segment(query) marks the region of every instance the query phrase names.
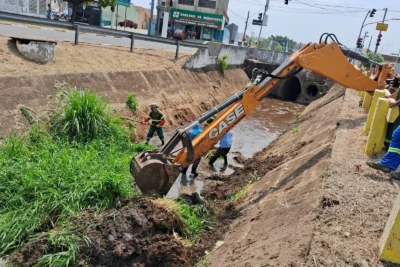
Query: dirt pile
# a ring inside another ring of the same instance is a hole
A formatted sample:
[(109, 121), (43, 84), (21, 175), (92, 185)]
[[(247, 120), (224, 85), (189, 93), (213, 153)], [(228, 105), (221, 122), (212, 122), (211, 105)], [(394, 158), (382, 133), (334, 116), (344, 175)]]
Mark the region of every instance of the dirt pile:
[(71, 42), (57, 41), (55, 59), (54, 61), (44, 65), (35, 63), (24, 58), (16, 48), (15, 44), (10, 38), (1, 36), (0, 39), (0, 76), (21, 75), (55, 74), (74, 73), (107, 72), (145, 70), (164, 70), (181, 69), (182, 65), (190, 58), (191, 53), (181, 52), (179, 60), (175, 60), (175, 51), (154, 50), (138, 48), (132, 53), (129, 52), (129, 48), (125, 47), (110, 46), (82, 43), (75, 45)]
[(150, 201), (133, 199), (123, 202), (120, 209), (114, 209), (97, 215), (92, 213), (84, 214), (79, 220), (78, 224), (90, 222), (90, 227), (87, 232), (87, 236), (91, 241), (91, 246), (89, 247), (82, 245), (81, 250), (81, 258), (87, 261), (93, 266), (189, 266), (187, 249), (179, 239), (174, 238), (173, 231), (179, 232), (182, 227), (182, 222), (173, 217), (165, 210), (156, 206)]

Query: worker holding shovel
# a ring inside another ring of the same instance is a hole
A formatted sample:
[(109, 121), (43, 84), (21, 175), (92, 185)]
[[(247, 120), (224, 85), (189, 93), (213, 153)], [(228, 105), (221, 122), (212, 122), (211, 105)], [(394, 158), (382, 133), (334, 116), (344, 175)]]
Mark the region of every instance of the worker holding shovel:
[(156, 132), (162, 143), (163, 146), (164, 144), (164, 137), (163, 130), (162, 126), (164, 125), (165, 121), (163, 114), (158, 110), (158, 106), (154, 103), (150, 105), (151, 111), (148, 116), (148, 117), (144, 119), (144, 122), (147, 122), (151, 120), (151, 125), (148, 132), (147, 137), (146, 144), (148, 144), (150, 140), (153, 136), (155, 132)]

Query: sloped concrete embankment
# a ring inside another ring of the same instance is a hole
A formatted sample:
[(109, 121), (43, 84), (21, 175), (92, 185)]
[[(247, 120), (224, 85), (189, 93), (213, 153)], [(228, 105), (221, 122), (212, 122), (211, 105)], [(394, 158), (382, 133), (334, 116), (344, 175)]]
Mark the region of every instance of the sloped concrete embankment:
[(358, 106), (359, 99), (354, 91), (335, 85), (325, 97), (315, 102), (306, 109), (295, 127), (284, 134), (271, 146), (256, 156), (255, 160), (260, 162), (274, 155), (284, 158), (282, 164), (268, 173), (257, 182), (251, 186), (247, 193), (238, 203), (242, 216), (234, 221), (224, 238), (225, 244), (211, 253), (210, 266), (374, 266), (383, 266), (378, 260), (378, 244), (393, 202), (396, 196), (397, 185), (392, 183), (388, 177), (381, 173), (370, 169), (364, 164), (367, 159), (363, 152), (366, 140), (362, 130), (367, 115)]
[[(37, 120), (48, 118), (49, 113), (55, 108), (56, 104), (57, 85), (65, 83), (81, 88), (90, 90), (110, 99), (111, 107), (123, 117), (134, 122), (142, 119), (149, 112), (148, 105), (153, 102), (157, 103), (167, 119), (166, 129), (176, 127), (194, 119), (203, 112), (209, 109), (229, 96), (242, 89), (248, 81), (246, 74), (241, 70), (229, 70), (224, 76), (217, 71), (201, 72), (194, 72), (186, 70), (165, 70), (149, 71), (80, 73), (57, 75), (39, 75), (10, 77), (0, 77), (0, 136), (7, 136), (14, 130), (21, 133), (28, 125), (27, 119), (22, 114), (19, 108), (24, 107), (31, 111), (31, 115)], [(136, 94), (140, 105), (137, 114), (137, 118), (133, 118), (130, 111), (126, 107), (126, 96), (131, 92)], [(147, 125), (136, 123), (137, 129), (137, 134), (141, 137), (147, 129)]]

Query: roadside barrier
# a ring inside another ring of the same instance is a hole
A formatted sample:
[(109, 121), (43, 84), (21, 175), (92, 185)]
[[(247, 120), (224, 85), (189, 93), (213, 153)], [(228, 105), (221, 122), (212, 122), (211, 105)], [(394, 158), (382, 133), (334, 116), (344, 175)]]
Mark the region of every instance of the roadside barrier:
[(397, 106), (389, 109), (389, 103), (396, 100), (383, 97), (386, 95), (390, 95), (389, 91), (385, 89), (386, 90), (375, 90), (373, 96), (369, 93), (365, 92), (359, 92), (358, 94), (363, 102), (362, 106), (368, 113), (367, 121), (364, 129), (364, 133), (368, 135), (367, 143), (365, 149), (365, 154), (370, 155), (374, 153), (380, 152), (384, 147), (385, 142), (388, 128), (388, 125), (395, 122), (399, 115), (399, 107)]
[(176, 45), (176, 59), (179, 55), (179, 47), (182, 46), (200, 49), (207, 49), (209, 45), (190, 41), (183, 41), (164, 38), (157, 36), (151, 36), (143, 34), (128, 32), (95, 26), (91, 26), (83, 24), (58, 21), (50, 20), (46, 19), (15, 14), (12, 13), (0, 12), (0, 20), (7, 21), (29, 24), (40, 25), (56, 28), (71, 30), (75, 31), (75, 36), (74, 43), (77, 45), (79, 42), (79, 34), (83, 32), (99, 34), (108, 35), (116, 37), (123, 37), (131, 39), (130, 46), (130, 51), (133, 52), (134, 48), (134, 40), (141, 40), (160, 43), (170, 45)]

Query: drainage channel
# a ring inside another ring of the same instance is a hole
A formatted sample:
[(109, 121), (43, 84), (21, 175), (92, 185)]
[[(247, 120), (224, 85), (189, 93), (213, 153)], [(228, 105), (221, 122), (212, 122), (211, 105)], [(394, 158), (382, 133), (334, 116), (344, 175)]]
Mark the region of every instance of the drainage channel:
[[(296, 103), (283, 101), (277, 99), (267, 98), (263, 102), (251, 115), (244, 119), (231, 131), (233, 136), (233, 142), (231, 150), (228, 156), (228, 166), (224, 165), (222, 157), (215, 162), (213, 167), (208, 165), (208, 160), (203, 158), (198, 169), (199, 176), (195, 178), (190, 175), (191, 165), (185, 177), (180, 175), (168, 194), (167, 198), (175, 198), (182, 194), (192, 194), (194, 191), (200, 193), (206, 184), (206, 178), (214, 174), (223, 175), (231, 175), (234, 171), (234, 167), (242, 167), (242, 165), (235, 160), (235, 157), (243, 157), (247, 159), (251, 158), (254, 154), (266, 148), (277, 136), (294, 122), (297, 116), (304, 108), (304, 106)], [(158, 137), (154, 136), (150, 143), (154, 145), (159, 145)], [(166, 141), (175, 133), (172, 131), (165, 133)]]

